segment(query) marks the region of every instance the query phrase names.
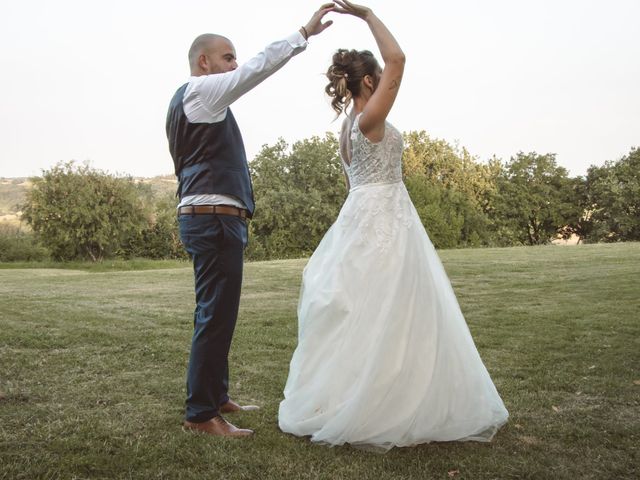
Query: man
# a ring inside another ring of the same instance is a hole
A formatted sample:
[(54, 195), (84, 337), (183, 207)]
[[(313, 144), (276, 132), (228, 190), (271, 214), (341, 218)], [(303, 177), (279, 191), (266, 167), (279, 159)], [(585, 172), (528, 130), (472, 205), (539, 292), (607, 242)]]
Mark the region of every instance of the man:
[(268, 45), (262, 53), (238, 67), (235, 49), (228, 39), (219, 35), (205, 34), (196, 38), (189, 51), (191, 75), (188, 82), (178, 89), (170, 104), (166, 126), (170, 150), (179, 182), (178, 193), (180, 200), (178, 208), (181, 241), (192, 259), (194, 268), (196, 303), (193, 335), (187, 375), (187, 391), (185, 429), (216, 435), (242, 437), (252, 435), (252, 430), (237, 428), (225, 420), (220, 414), (258, 408), (240, 406), (228, 397), (228, 354), (237, 317), (242, 279), (243, 252), (247, 242), (247, 220), (254, 214), (254, 199), (242, 137), (229, 107), (238, 98), (278, 70), (294, 56), (306, 48), (308, 37), (319, 34), (332, 24), (331, 20), (323, 23), (324, 16), (335, 8), (333, 2), (322, 6), (305, 26), (285, 39)]

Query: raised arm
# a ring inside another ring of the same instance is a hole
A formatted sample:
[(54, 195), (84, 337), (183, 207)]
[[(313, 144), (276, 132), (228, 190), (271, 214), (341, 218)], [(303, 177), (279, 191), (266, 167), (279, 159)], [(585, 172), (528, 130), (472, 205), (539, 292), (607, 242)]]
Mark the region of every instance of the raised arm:
[(381, 54), (384, 65), (381, 75), (373, 93), (363, 110), (359, 122), (360, 129), (364, 135), (374, 140), (378, 140), (384, 135), (384, 122), (395, 101), (403, 76), (405, 61), (405, 55), (397, 42), (391, 33), (379, 18), (369, 8), (354, 4), (347, 0), (335, 0), (336, 5), (335, 11), (340, 13), (351, 14), (366, 21), (373, 35)]
[(329, 2), (322, 5), (319, 10), (314, 13), (308, 23), (299, 30), (301, 34), (308, 40), (308, 37), (322, 33), (327, 28), (332, 25), (333, 21), (329, 20), (323, 23), (324, 16), (335, 9), (335, 5), (333, 2)]
[[(215, 40), (214, 46), (221, 45), (218, 49), (214, 49), (211, 56), (222, 66), (205, 64), (192, 67), (192, 77), (197, 76), (191, 82), (185, 97), (189, 101), (203, 105), (202, 117), (216, 116), (243, 95), (252, 89), (281, 68), (295, 55), (303, 51), (306, 47), (308, 38), (321, 33), (334, 22), (330, 20), (323, 22), (324, 16), (335, 8), (333, 3), (325, 3), (314, 13), (309, 21), (294, 34), (282, 40), (274, 42), (267, 46), (265, 50), (240, 66), (236, 65), (235, 50), (229, 40), (219, 36), (222, 40)], [(199, 61), (205, 62), (207, 58), (206, 52), (201, 52)], [(197, 121), (202, 119), (194, 117)]]

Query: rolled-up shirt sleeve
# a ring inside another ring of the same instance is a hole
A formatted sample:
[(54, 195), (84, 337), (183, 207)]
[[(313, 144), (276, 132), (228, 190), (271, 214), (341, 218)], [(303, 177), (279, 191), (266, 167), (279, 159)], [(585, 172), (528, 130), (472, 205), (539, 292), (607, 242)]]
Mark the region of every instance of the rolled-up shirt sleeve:
[(295, 32), (284, 39), (269, 44), (265, 50), (241, 65), (235, 70), (224, 73), (190, 77), (183, 101), (186, 117), (192, 122), (211, 123), (224, 119), (227, 107), (244, 94), (259, 84), (286, 64), (292, 57), (305, 50), (307, 42), (299, 32)]

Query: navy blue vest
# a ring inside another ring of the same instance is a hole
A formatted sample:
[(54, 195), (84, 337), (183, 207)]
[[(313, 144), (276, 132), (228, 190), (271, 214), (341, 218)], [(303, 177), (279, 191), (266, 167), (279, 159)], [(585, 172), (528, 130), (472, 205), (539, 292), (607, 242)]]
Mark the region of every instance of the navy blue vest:
[(177, 90), (170, 104), (167, 117), (166, 128), (170, 151), (174, 162), (175, 173), (179, 180), (178, 195), (181, 199), (185, 196), (200, 194), (223, 194), (238, 197), (249, 209), (249, 218), (253, 215), (255, 206), (250, 176), (242, 136), (230, 109), (227, 109), (227, 114), (224, 120), (214, 123), (192, 123), (188, 121), (183, 108), (183, 100), (187, 83)]

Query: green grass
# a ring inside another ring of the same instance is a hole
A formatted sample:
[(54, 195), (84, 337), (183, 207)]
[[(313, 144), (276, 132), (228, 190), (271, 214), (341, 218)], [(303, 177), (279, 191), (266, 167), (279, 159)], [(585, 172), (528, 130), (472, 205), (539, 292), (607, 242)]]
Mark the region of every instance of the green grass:
[(191, 269), (186, 263), (139, 265), (105, 268), (101, 271), (44, 268), (0, 270), (0, 409), (0, 479), (90, 478), (225, 479), (445, 479), (456, 469), (455, 479), (583, 479), (638, 478), (640, 431), (640, 243), (630, 244), (440, 251), (479, 350), (512, 417), (491, 444), (443, 443), (393, 450), (383, 456), (347, 447), (329, 448), (281, 433), (277, 427), (277, 410), (297, 332), (295, 311), (303, 260), (247, 263), (240, 315), (231, 355), (231, 392), (237, 400), (263, 405), (261, 410), (232, 417), (236, 424), (256, 429), (256, 438), (237, 440), (187, 434), (181, 431), (193, 298)]
[(155, 270), (160, 269), (190, 267), (189, 260), (153, 260), (142, 258), (137, 258), (129, 260), (115, 259), (110, 259), (97, 262), (85, 261), (69, 261), (61, 262), (52, 260), (48, 260), (27, 262), (10, 262), (0, 263), (0, 270), (13, 269), (47, 269), (70, 270), (77, 270), (89, 272), (113, 272), (143, 270)]

